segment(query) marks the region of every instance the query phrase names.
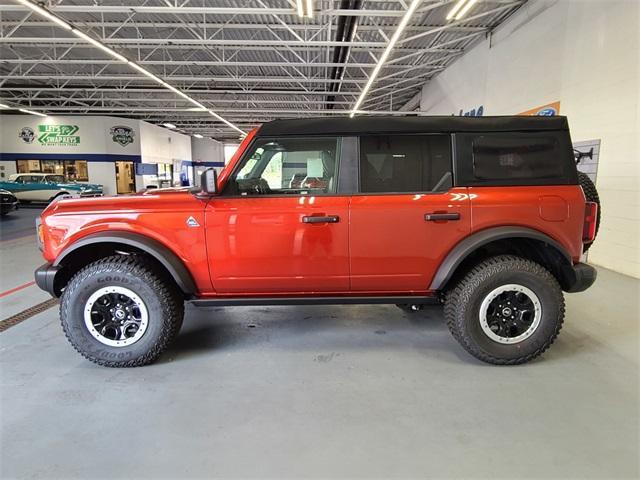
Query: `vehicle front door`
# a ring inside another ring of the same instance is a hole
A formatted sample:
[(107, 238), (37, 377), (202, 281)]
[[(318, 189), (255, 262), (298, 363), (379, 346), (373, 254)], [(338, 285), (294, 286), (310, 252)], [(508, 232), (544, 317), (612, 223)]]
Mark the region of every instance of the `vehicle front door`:
[(348, 213), (349, 197), (337, 193), (337, 180), (341, 141), (336, 137), (312, 137), (266, 138), (255, 139), (227, 182), (223, 192), (208, 202), (206, 212), (207, 247), (213, 284), (217, 293), (250, 293), (309, 294), (347, 291), (349, 287), (348, 228)]
[(350, 212), (351, 290), (392, 293), (421, 292), (426, 291), (437, 268), (450, 249), (470, 232), (470, 203), (467, 188), (452, 188), (453, 176), (450, 135), (374, 135), (360, 137), (359, 180), (359, 193), (353, 196)]

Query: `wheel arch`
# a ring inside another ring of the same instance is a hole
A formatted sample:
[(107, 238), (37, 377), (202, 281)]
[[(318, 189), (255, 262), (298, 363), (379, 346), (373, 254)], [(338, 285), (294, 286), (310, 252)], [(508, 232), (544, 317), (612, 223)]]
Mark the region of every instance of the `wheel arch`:
[(512, 226), (505, 226), (491, 228), (477, 232), (460, 241), (448, 254), (440, 265), (430, 285), (430, 289), (436, 291), (445, 289), (454, 281), (466, 272), (471, 266), (488, 257), (499, 254), (514, 254), (540, 263), (554, 275), (564, 290), (568, 290), (575, 281), (575, 273), (572, 267), (572, 258), (565, 248), (558, 242), (540, 231), (524, 227)]
[(88, 235), (78, 240), (63, 250), (54, 261), (53, 266), (62, 268), (56, 276), (55, 290), (59, 291), (76, 271), (88, 263), (119, 252), (126, 254), (141, 253), (153, 259), (155, 264), (168, 276), (187, 297), (196, 293), (197, 289), (191, 274), (180, 258), (167, 247), (158, 241), (144, 235), (130, 232), (111, 232), (105, 233), (96, 233)]

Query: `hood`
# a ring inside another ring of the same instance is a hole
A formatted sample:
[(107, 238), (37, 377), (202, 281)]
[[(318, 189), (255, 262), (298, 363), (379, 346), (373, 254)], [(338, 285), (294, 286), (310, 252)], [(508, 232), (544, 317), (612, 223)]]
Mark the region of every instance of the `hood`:
[(108, 213), (129, 215), (143, 212), (147, 213), (182, 210), (188, 206), (192, 208), (201, 203), (187, 188), (161, 189), (135, 194), (81, 198), (64, 198), (53, 202), (44, 210), (43, 215), (68, 214), (91, 215)]

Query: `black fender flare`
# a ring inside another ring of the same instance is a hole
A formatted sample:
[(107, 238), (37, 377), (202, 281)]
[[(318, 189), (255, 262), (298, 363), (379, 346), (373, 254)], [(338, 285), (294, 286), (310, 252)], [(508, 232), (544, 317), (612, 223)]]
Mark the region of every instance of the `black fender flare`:
[(564, 247), (555, 240), (540, 231), (524, 227), (512, 226), (503, 226), (490, 228), (473, 234), (460, 241), (449, 253), (440, 265), (431, 283), (430, 290), (439, 290), (443, 288), (453, 275), (457, 268), (464, 260), (469, 255), (480, 247), (497, 240), (512, 238), (527, 238), (541, 241), (555, 248), (566, 260), (568, 265), (572, 265), (572, 261), (571, 257)]
[(136, 248), (150, 255), (160, 262), (173, 278), (181, 290), (186, 294), (190, 295), (196, 293), (197, 289), (194, 281), (189, 271), (177, 255), (168, 248), (159, 242), (144, 235), (128, 232), (112, 232), (105, 233), (96, 233), (88, 235), (73, 243), (60, 253), (53, 264), (53, 267), (57, 267), (64, 262), (64, 259), (77, 250), (88, 245), (103, 243), (109, 243), (122, 244)]

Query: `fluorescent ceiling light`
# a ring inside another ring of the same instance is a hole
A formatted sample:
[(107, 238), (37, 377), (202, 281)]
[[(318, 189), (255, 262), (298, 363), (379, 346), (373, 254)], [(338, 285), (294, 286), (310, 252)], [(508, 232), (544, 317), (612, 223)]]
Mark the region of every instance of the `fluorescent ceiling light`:
[(297, 12), (299, 17), (304, 17), (305, 15), (309, 18), (313, 18), (313, 0), (296, 0), (296, 6)]
[(379, 59), (367, 82), (362, 90), (358, 99), (350, 112), (350, 117), (353, 117), (357, 112), (372, 85), (401, 35), (408, 23), (411, 17), (417, 8), (421, 1), (422, 0), (413, 0), (411, 4), (405, 13), (401, 21), (389, 42), (385, 50)]
[(191, 112), (198, 112), (207, 111), (206, 107), (189, 107), (191, 108), (187, 108), (186, 111)]
[(35, 115), (43, 117), (47, 117), (47, 115), (43, 113), (30, 110), (21, 108), (17, 109), (21, 112), (33, 115)]
[(0, 108), (5, 109), (10, 109), (11, 107), (5, 104), (1, 103), (0, 104)]
[(121, 62), (128, 63), (128, 61), (125, 57), (93, 38), (83, 32), (78, 30), (74, 28), (72, 31), (75, 35), (90, 43), (94, 46), (98, 48), (107, 53)]
[(195, 134), (193, 135), (195, 138), (202, 139), (203, 137), (203, 135), (199, 134)]
[(469, 10), (478, 0), (468, 0), (468, 1), (455, 17), (456, 20), (460, 20)]
[(163, 123), (162, 125), (170, 129), (175, 129), (177, 128), (176, 125), (175, 125), (171, 123)]
[[(209, 109), (199, 102), (177, 88), (169, 84), (160, 78), (136, 63), (129, 60), (125, 57), (98, 40), (73, 27), (68, 23), (46, 9), (29, 0), (16, 0), (16, 1), (58, 25), (70, 31), (77, 36), (96, 47), (107, 53), (114, 58), (125, 63), (159, 84), (163, 87), (175, 93), (197, 107), (198, 111), (208, 111), (211, 115), (232, 128), (244, 134), (245, 132), (233, 124)], [(37, 115), (47, 116), (38, 112), (25, 111), (25, 113), (29, 113)], [(299, 9), (303, 7), (303, 0), (297, 0)], [(310, 5), (312, 0), (307, 0)], [(165, 0), (168, 6), (170, 4)]]
[(67, 30), (72, 30), (72, 26), (66, 22), (38, 5), (31, 2), (27, 0), (15, 0), (19, 3), (29, 8), (44, 17), (53, 22), (57, 25)]

